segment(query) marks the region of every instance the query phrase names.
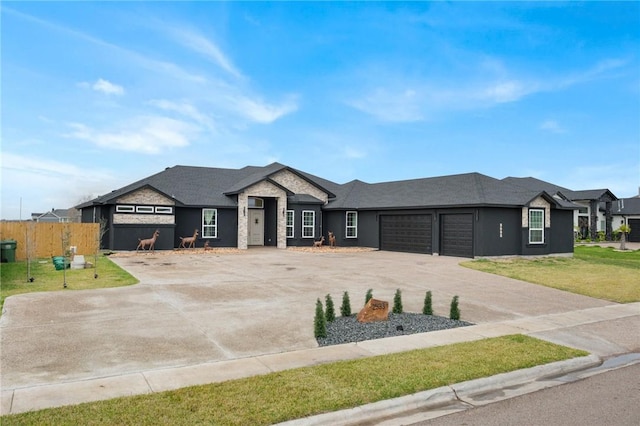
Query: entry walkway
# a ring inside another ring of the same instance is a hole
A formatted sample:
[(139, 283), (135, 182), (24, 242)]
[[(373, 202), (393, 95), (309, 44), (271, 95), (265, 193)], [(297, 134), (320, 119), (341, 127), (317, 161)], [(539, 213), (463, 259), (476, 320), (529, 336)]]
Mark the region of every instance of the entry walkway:
[(173, 368), (159, 368), (127, 374), (92, 378), (55, 384), (2, 389), (1, 414), (10, 414), (139, 394), (165, 391), (189, 386), (219, 382), (307, 366), (444, 345), (512, 334), (525, 334), (564, 345), (586, 350), (601, 359), (624, 353), (640, 351), (640, 303), (617, 304), (559, 313), (527, 317), (447, 330), (367, 341), (356, 343), (301, 350)]

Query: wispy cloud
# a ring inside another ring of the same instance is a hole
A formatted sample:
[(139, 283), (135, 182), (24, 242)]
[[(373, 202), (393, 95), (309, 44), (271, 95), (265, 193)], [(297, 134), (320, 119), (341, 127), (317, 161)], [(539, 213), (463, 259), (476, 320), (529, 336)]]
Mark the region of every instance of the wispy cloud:
[(281, 103), (277, 105), (267, 103), (258, 98), (253, 99), (244, 95), (235, 93), (230, 93), (226, 98), (231, 108), (238, 113), (254, 122), (265, 124), (269, 124), (286, 115), (296, 111), (298, 109), (297, 96), (289, 96)]
[(162, 25), (162, 29), (166, 29), (173, 39), (183, 46), (202, 55), (236, 78), (241, 78), (242, 74), (222, 50), (213, 42), (195, 30), (176, 26), (170, 24)]
[(136, 118), (122, 126), (122, 128), (113, 131), (97, 130), (81, 123), (73, 123), (69, 124), (71, 131), (64, 136), (87, 141), (104, 148), (150, 154), (159, 154), (169, 149), (189, 146), (190, 137), (197, 131), (192, 125), (175, 119), (155, 116), (143, 116)]
[(164, 99), (150, 100), (148, 104), (163, 110), (166, 111), (172, 111), (189, 118), (193, 120), (197, 123), (213, 131), (216, 127), (213, 119), (201, 112), (200, 112), (198, 108), (190, 103), (186, 102), (175, 102)]
[(123, 87), (119, 85), (110, 82), (101, 78), (99, 78), (96, 82), (92, 83), (84, 82), (79, 83), (78, 86), (96, 91), (108, 95), (124, 95), (125, 91)]
[(554, 133), (560, 134), (562, 133), (566, 133), (566, 131), (557, 121), (553, 120), (546, 120), (539, 125), (540, 129)]

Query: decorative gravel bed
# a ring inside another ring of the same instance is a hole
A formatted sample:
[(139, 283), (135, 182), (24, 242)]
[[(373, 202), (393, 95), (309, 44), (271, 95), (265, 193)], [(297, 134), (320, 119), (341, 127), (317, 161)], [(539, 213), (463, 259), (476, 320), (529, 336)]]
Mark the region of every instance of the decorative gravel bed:
[(451, 319), (444, 317), (411, 313), (405, 313), (399, 314), (389, 313), (388, 321), (383, 321), (367, 323), (359, 323), (354, 315), (347, 317), (337, 317), (335, 321), (327, 323), (327, 338), (317, 338), (319, 346), (325, 346), (370, 340), (388, 337), (407, 335), (474, 325), (465, 321)]

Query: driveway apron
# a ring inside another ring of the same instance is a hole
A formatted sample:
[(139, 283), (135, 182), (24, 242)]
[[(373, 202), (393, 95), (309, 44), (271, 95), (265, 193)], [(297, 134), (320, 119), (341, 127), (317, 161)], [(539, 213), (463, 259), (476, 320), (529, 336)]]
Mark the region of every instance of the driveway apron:
[(317, 347), (312, 331), (316, 299), (331, 294), (338, 312), (343, 293), (349, 291), (352, 312), (358, 313), (368, 289), (372, 289), (374, 297), (392, 302), (396, 289), (401, 289), (404, 311), (421, 312), (426, 290), (432, 291), (435, 315), (448, 316), (451, 298), (458, 294), (463, 321), (485, 323), (604, 306), (612, 303), (476, 271), (458, 265), (464, 259), (380, 251), (308, 250), (254, 248), (244, 251), (121, 253), (111, 258), (141, 281), (135, 286), (108, 289), (25, 294), (7, 298), (0, 321), (2, 389), (17, 388), (227, 360)]

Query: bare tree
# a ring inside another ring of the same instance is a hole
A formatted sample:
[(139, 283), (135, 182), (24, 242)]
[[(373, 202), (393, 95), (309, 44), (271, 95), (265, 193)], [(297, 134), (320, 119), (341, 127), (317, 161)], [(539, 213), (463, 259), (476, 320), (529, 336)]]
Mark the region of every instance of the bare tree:
[(101, 218), (99, 221), (99, 228), (96, 234), (96, 250), (94, 258), (94, 279), (98, 279), (97, 266), (98, 262), (99, 252), (101, 248), (102, 240), (108, 229), (107, 226), (107, 222), (106, 218)]

